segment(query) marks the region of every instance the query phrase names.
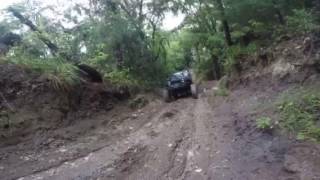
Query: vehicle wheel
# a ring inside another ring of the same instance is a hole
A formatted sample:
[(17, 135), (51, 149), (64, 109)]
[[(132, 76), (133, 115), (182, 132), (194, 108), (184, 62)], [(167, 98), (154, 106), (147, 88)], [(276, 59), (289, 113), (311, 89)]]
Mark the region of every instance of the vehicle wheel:
[(163, 90), (163, 97), (165, 102), (170, 102), (171, 101), (171, 97), (168, 89), (164, 89), (166, 90)]
[(191, 87), (191, 93), (193, 98), (197, 99), (198, 97), (198, 88), (196, 84), (192, 84)]
[(180, 95), (176, 92), (174, 91), (173, 90), (171, 95), (173, 100), (177, 100), (179, 96)]

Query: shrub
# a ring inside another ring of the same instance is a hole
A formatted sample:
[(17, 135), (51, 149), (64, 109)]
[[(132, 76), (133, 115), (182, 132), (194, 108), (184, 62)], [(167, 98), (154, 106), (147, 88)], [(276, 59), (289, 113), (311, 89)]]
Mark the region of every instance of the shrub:
[(80, 82), (80, 79), (76, 71), (77, 71), (77, 69), (74, 65), (67, 63), (58, 63), (56, 67), (53, 72), (46, 72), (50, 74), (48, 76), (49, 78), (50, 84), (55, 90), (59, 91), (68, 92), (72, 90), (72, 88)]
[(256, 125), (258, 129), (265, 130), (269, 130), (273, 128), (271, 118), (267, 117), (260, 117), (262, 118), (258, 118), (256, 121)]

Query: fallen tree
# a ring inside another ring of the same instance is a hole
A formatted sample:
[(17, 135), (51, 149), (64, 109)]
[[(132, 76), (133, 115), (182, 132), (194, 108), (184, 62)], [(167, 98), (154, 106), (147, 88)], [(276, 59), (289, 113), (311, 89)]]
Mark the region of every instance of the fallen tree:
[[(68, 58), (63, 56), (60, 52), (60, 48), (53, 42), (47, 37), (43, 34), (46, 34), (40, 29), (30, 20), (24, 16), (16, 9), (12, 7), (9, 7), (8, 10), (10, 12), (23, 24), (29, 27), (32, 31), (36, 33), (41, 41), (49, 48), (53, 56), (61, 56), (66, 59), (68, 60)], [(85, 64), (81, 64), (75, 63), (75, 65), (79, 70), (79, 74), (82, 76), (88, 77), (86, 79), (92, 82), (102, 83), (103, 81), (102, 75), (95, 69)], [(0, 40), (0, 45), (1, 43), (1, 38)]]

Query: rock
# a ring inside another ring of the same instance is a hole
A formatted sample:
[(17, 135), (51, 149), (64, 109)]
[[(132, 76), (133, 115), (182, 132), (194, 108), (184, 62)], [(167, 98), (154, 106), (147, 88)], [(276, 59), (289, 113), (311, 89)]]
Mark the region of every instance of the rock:
[(293, 156), (291, 155), (285, 155), (284, 167), (286, 171), (293, 173), (295, 173), (299, 172), (300, 167), (299, 163), (300, 164), (299, 160)]
[(152, 127), (152, 123), (150, 122), (148, 123), (147, 123), (145, 127), (149, 128)]
[(200, 173), (202, 172), (202, 169), (198, 168), (195, 170), (195, 172)]
[(286, 62), (283, 58), (282, 60), (280, 60), (276, 63), (274, 64), (272, 68), (273, 70), (272, 74), (273, 78), (277, 77), (282, 78), (291, 73), (295, 71), (296, 70), (294, 66), (294, 65), (291, 64)]
[(132, 114), (132, 118), (135, 119), (138, 117), (138, 114), (134, 114), (136, 113)]
[(67, 149), (63, 147), (59, 149), (59, 152), (63, 153), (67, 152)]

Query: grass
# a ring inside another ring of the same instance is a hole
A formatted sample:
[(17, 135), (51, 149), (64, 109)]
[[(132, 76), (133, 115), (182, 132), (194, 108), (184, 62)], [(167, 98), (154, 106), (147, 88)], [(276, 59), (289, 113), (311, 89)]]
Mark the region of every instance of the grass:
[(80, 77), (78, 76), (77, 69), (73, 64), (64, 61), (59, 59), (54, 58), (45, 60), (43, 59), (36, 59), (20, 58), (16, 57), (14, 58), (10, 58), (7, 62), (19, 65), (20, 66), (42, 74), (46, 74), (48, 78), (49, 82), (49, 85), (54, 89), (58, 91), (68, 92), (73, 87), (80, 82)]
[(218, 83), (217, 90), (214, 91), (214, 95), (216, 96), (220, 96), (225, 97), (229, 96), (229, 91), (227, 87), (227, 78), (229, 77), (225, 76), (223, 78), (222, 77)]
[(218, 87), (218, 89), (214, 92), (215, 96), (219, 96), (226, 97), (230, 94), (229, 93), (227, 89), (228, 88)]

